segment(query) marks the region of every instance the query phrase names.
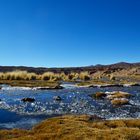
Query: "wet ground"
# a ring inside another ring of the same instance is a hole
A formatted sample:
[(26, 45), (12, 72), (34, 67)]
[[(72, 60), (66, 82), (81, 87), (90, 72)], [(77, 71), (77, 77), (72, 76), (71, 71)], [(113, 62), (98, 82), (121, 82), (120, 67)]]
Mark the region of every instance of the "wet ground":
[[(140, 86), (134, 87), (127, 87), (93, 88), (79, 88), (72, 85), (67, 84), (62, 86), (66, 87), (65, 88), (61, 90), (33, 90), (29, 88), (17, 88), (11, 87), (4, 85), (0, 91), (0, 129), (6, 129), (19, 128), (28, 129), (43, 120), (52, 117), (67, 114), (88, 114), (92, 115), (95, 114), (103, 118), (109, 119), (132, 118), (140, 118)], [(109, 100), (98, 100), (92, 99), (89, 95), (97, 92), (98, 91), (124, 91), (135, 95), (130, 98), (130, 105), (125, 105), (121, 107), (113, 107), (110, 102)], [(35, 100), (35, 102), (31, 103), (25, 103), (20, 100), (27, 97), (36, 99)], [(60, 96), (63, 100), (59, 101), (54, 100), (54, 96)]]

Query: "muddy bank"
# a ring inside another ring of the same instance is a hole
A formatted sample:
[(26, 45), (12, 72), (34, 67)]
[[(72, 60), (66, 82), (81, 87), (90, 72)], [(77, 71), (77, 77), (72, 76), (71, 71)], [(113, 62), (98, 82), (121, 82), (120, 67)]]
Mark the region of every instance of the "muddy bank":
[(13, 87), (21, 87), (34, 88), (39, 87), (37, 88), (41, 90), (48, 89), (62, 89), (62, 87), (61, 87), (59, 82), (53, 82), (39, 81), (29, 81), (25, 80), (27, 81), (19, 80), (0, 80), (0, 85), (4, 85), (3, 84), (12, 86)]

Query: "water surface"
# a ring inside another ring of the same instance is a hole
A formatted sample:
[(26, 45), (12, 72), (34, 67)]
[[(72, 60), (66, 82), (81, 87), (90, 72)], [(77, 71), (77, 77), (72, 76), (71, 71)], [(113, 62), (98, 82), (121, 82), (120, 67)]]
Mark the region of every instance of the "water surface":
[[(27, 88), (17, 88), (6, 86), (4, 85), (2, 89), (3, 90), (0, 90), (0, 129), (23, 128), (28, 129), (43, 120), (51, 117), (56, 116), (68, 114), (88, 114), (92, 115), (95, 114), (99, 116), (107, 119), (128, 118), (140, 118), (140, 86), (136, 87), (121, 87), (99, 88), (78, 88), (71, 85), (64, 85), (66, 89), (58, 90), (43, 90), (45, 91), (38, 90), (34, 90)], [(97, 92), (98, 91), (123, 91), (128, 92), (134, 95), (130, 100), (131, 105), (127, 105), (117, 108), (112, 106), (109, 100), (96, 100), (92, 99), (89, 95)], [(36, 101), (33, 103), (25, 103), (20, 100), (23, 98), (27, 98), (25, 97), (35, 98)], [(53, 100), (54, 96), (60, 96), (62, 99), (62, 101), (57, 101)]]

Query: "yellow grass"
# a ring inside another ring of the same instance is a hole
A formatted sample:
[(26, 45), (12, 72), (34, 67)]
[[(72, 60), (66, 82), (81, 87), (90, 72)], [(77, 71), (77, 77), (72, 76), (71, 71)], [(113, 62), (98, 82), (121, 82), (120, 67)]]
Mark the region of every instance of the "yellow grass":
[(29, 73), (26, 71), (14, 71), (12, 72), (0, 73), (0, 80), (36, 80), (37, 78), (37, 74), (33, 73)]
[[(100, 71), (93, 74), (91, 74), (87, 71), (75, 72), (64, 73), (64, 72), (57, 73), (51, 72), (46, 72), (42, 74), (38, 74), (25, 71), (15, 70), (16, 71), (8, 72), (4, 72), (6, 73), (1, 72), (0, 75), (0, 80), (35, 80), (52, 81), (75, 81), (79, 80), (83, 81), (83, 83), (79, 83), (83, 85), (84, 83), (91, 84), (103, 84), (112, 83), (116, 83), (115, 79), (114, 78), (114, 74), (111, 74), (109, 79), (108, 75), (103, 75)], [(119, 83), (121, 83), (126, 84), (131, 82), (129, 81), (127, 81), (122, 77)], [(103, 77), (108, 79), (108, 81), (102, 80), (101, 78)], [(134, 76), (132, 77), (133, 76), (127, 78), (132, 78), (132, 80), (134, 80)], [(99, 78), (96, 78), (97, 77)]]
[(82, 80), (86, 80), (84, 81), (89, 80), (90, 80), (90, 76), (88, 72), (87, 71), (85, 72), (81, 72), (79, 76), (79, 78)]
[(55, 118), (50, 119), (43, 122), (36, 126), (31, 130), (27, 131), (23, 130), (4, 130), (0, 131), (0, 140), (139, 140), (140, 138), (140, 120), (134, 119), (136, 120), (122, 120), (102, 121), (96, 120), (92, 121), (90, 120), (90, 116), (83, 115), (81, 116), (66, 116)]
[(61, 81), (59, 80), (68, 81), (73, 81), (78, 79), (85, 80), (89, 80), (90, 78), (90, 76), (88, 72), (86, 72), (76, 73), (72, 72), (68, 74), (66, 74), (62, 72), (62, 73), (46, 72), (41, 75), (33, 73), (30, 73), (26, 71), (21, 71), (17, 70), (15, 71), (3, 73), (1, 71), (0, 76), (0, 80), (37, 80), (52, 81)]

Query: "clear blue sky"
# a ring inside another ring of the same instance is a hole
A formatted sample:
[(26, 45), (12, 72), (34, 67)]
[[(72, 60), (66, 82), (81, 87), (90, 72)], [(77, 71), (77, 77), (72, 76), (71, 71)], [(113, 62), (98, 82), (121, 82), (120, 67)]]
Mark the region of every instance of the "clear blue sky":
[(98, 64), (108, 64), (122, 61), (133, 62), (140, 62), (140, 0), (0, 0), (0, 65), (14, 65), (37, 66), (53, 67), (72, 66), (84, 66)]

